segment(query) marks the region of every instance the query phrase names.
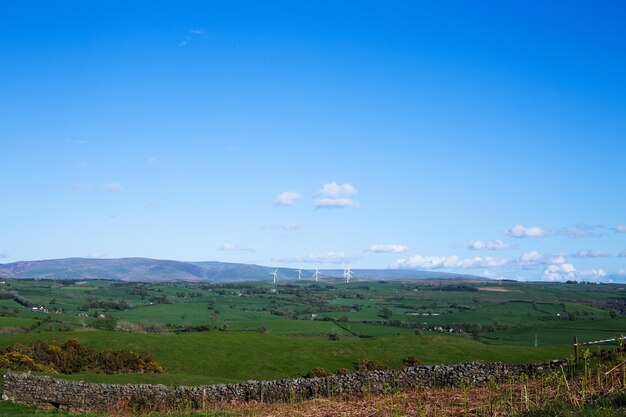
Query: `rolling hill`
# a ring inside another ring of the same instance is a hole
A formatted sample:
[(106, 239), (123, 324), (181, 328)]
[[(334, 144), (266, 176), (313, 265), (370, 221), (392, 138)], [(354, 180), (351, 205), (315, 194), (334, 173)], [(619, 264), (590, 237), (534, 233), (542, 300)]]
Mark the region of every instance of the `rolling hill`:
[[(275, 267), (246, 264), (209, 261), (199, 262), (188, 262), (142, 258), (98, 259), (84, 258), (67, 258), (50, 260), (28, 261), (0, 264), (0, 277), (12, 278), (59, 279), (77, 280), (90, 279), (104, 279), (128, 281), (239, 281), (268, 280)], [(383, 279), (461, 278), (465, 279), (478, 278), (474, 276), (430, 271), (400, 269), (354, 269), (354, 278)], [(291, 268), (279, 268), (278, 275), (279, 279), (298, 279), (298, 270)], [(320, 270), (323, 279), (341, 278), (343, 270), (338, 269)], [(302, 270), (302, 277), (309, 280), (312, 275), (312, 270)]]

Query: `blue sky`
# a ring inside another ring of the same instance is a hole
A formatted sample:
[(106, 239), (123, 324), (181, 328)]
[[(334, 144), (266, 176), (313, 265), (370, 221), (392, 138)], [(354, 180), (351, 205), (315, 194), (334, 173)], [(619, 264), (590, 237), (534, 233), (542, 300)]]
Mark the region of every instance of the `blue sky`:
[(0, 4), (0, 137), (3, 201), (0, 207), (0, 262), (79, 256), (110, 257), (140, 256), (184, 260), (219, 260), (295, 267), (416, 268), (525, 279), (612, 279), (611, 274), (626, 275), (626, 27), (625, 2), (468, 2), (196, 2), (14, 2)]

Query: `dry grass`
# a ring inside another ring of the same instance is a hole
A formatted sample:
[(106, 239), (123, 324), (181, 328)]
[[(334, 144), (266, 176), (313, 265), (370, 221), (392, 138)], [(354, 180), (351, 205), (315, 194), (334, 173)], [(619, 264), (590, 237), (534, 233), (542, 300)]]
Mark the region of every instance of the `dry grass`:
[[(507, 383), (476, 388), (421, 389), (408, 392), (390, 392), (384, 395), (369, 395), (362, 398), (343, 399), (339, 398), (324, 398), (286, 403), (275, 403), (271, 404), (255, 402), (243, 403), (209, 404), (196, 414), (192, 414), (190, 410), (168, 410), (163, 404), (148, 409), (152, 412), (162, 412), (158, 415), (234, 416), (275, 417), (279, 416), (308, 417), (391, 417), (410, 416), (431, 417), (508, 416), (534, 409), (541, 409), (554, 402), (558, 401), (580, 406), (596, 398), (624, 393), (626, 382), (624, 373), (625, 363), (615, 366), (606, 364), (589, 367), (575, 375), (572, 368), (562, 368), (536, 379), (520, 379)], [(139, 415), (121, 403), (110, 417), (127, 417)]]

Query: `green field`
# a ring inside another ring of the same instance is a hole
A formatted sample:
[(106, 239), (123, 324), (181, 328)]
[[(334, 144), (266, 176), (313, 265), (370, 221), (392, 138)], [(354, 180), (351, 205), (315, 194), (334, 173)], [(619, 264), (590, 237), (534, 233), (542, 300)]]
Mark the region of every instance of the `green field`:
[(95, 349), (124, 349), (150, 352), (163, 367), (163, 374), (114, 374), (80, 373), (61, 377), (91, 381), (180, 384), (201, 384), (259, 379), (275, 379), (301, 376), (317, 366), (332, 372), (342, 368), (351, 369), (356, 361), (367, 358), (392, 368), (401, 368), (403, 359), (413, 356), (423, 363), (452, 363), (476, 360), (516, 362), (534, 362), (570, 356), (573, 335), (582, 340), (610, 338), (626, 332), (626, 285), (609, 285), (431, 280), (400, 282), (358, 281), (354, 283), (294, 281), (276, 286), (261, 282), (231, 283), (128, 283), (108, 281), (63, 282), (59, 281), (7, 280), (0, 290), (0, 348), (19, 342), (58, 341), (73, 337)]

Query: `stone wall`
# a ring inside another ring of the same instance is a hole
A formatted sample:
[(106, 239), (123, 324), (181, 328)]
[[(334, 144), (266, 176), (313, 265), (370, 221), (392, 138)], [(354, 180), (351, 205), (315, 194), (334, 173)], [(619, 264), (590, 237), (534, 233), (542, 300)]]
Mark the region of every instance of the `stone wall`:
[(202, 410), (206, 405), (223, 402), (238, 401), (284, 402), (324, 397), (343, 398), (410, 390), (417, 388), (450, 387), (465, 385), (484, 385), (490, 381), (503, 382), (522, 375), (533, 376), (558, 367), (565, 362), (553, 361), (545, 364), (521, 365), (476, 362), (454, 365), (419, 366), (396, 370), (361, 372), (317, 378), (303, 378), (268, 381), (250, 381), (234, 384), (219, 384), (203, 386), (173, 386), (138, 384), (105, 384), (70, 381), (9, 371), (4, 377), (3, 400), (34, 405), (44, 408), (56, 408), (74, 411), (106, 411), (120, 404), (130, 404), (137, 409), (164, 409), (181, 408)]

